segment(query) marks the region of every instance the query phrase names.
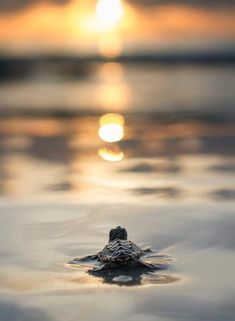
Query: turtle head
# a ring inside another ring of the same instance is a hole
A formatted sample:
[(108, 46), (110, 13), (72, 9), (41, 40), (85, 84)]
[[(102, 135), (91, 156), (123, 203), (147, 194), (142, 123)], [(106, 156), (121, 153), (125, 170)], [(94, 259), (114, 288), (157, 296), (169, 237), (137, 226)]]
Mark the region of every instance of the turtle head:
[(118, 227), (110, 230), (109, 237), (109, 242), (111, 242), (116, 239), (127, 240), (127, 233), (126, 229), (119, 226)]

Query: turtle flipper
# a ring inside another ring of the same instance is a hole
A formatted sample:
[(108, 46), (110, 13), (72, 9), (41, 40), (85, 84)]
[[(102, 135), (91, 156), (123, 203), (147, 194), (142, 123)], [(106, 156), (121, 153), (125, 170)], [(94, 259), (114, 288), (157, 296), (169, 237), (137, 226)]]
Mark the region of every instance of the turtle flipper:
[(90, 273), (102, 272), (102, 271), (106, 270), (106, 266), (105, 265), (101, 265), (101, 266), (94, 268), (90, 270)]
[(77, 260), (84, 262), (92, 260), (97, 260), (98, 258), (98, 254), (94, 254), (96, 255), (91, 255), (80, 258)]
[(154, 251), (150, 248), (145, 248), (144, 250), (143, 248), (143, 253), (146, 254), (152, 253)]
[(145, 268), (151, 269), (155, 269), (159, 268), (159, 266), (146, 262), (141, 259), (137, 259), (139, 260), (136, 260), (136, 262), (138, 265), (139, 266)]

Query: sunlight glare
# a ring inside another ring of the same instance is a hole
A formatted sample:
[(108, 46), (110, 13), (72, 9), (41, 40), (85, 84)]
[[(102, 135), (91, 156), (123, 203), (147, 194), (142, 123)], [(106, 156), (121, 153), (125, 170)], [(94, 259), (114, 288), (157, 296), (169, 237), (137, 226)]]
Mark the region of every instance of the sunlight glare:
[(107, 161), (113, 162), (117, 162), (122, 160), (124, 156), (123, 152), (118, 149), (110, 148), (100, 148), (99, 151), (99, 156), (103, 159)]
[(124, 136), (124, 118), (122, 115), (118, 114), (106, 114), (100, 118), (99, 136), (103, 141), (108, 142), (116, 142), (121, 140)]
[(104, 34), (100, 36), (98, 44), (98, 49), (101, 55), (107, 58), (114, 58), (118, 56), (122, 53), (123, 47), (122, 41), (120, 35), (117, 33), (113, 32), (111, 33), (104, 33)]
[(127, 85), (120, 83), (105, 83), (98, 87), (97, 89), (97, 100), (102, 108), (102, 109), (106, 110), (110, 110), (110, 106), (112, 106), (112, 110), (116, 112), (123, 110), (127, 107), (131, 100), (131, 93), (130, 89)]
[(97, 20), (107, 28), (112, 28), (116, 26), (120, 21), (123, 16), (123, 6), (121, 0), (98, 0), (96, 8), (96, 14)]

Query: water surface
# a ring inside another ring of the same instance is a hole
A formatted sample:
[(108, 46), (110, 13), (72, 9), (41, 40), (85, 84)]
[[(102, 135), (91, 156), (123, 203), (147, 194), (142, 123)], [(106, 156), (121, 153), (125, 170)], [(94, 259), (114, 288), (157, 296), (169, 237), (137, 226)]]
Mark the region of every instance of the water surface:
[[(230, 110), (233, 93), (224, 96), (217, 91), (214, 97), (204, 86), (208, 79), (216, 79), (221, 84), (217, 71), (213, 68), (209, 77), (207, 71), (198, 70), (188, 84), (202, 78), (204, 82), (200, 84), (202, 90), (197, 91), (194, 83), (191, 88), (198, 97), (197, 106), (192, 104), (193, 92), (187, 103), (200, 114), (200, 118), (190, 117), (170, 118), (169, 109), (161, 119), (152, 109), (144, 114), (139, 111), (128, 113), (128, 100), (120, 100), (120, 105), (113, 109), (101, 110), (92, 116), (85, 113), (81, 116), (67, 117), (8, 117), (0, 119), (0, 317), (1, 321), (59, 321), (92, 320), (169, 321), (186, 320), (233, 321), (235, 313), (234, 258), (235, 240), (234, 233), (235, 223), (234, 212), (235, 190), (234, 180), (235, 174), (234, 122), (232, 116), (222, 120), (208, 119), (208, 111), (213, 116), (217, 111)], [(110, 282), (109, 278), (91, 276), (82, 269), (70, 269), (66, 263), (73, 258), (95, 253), (101, 250), (107, 242), (109, 229), (119, 225), (126, 227), (131, 240), (142, 247), (151, 247), (160, 253), (166, 254), (174, 259), (167, 270), (160, 271), (155, 275), (135, 275), (135, 282), (120, 282), (119, 276), (115, 274), (116, 282)], [(107, 112), (113, 112), (118, 111), (124, 118), (124, 137), (117, 142), (109, 143), (99, 136), (100, 117)], [(7, 86), (2, 84), (0, 90), (5, 102), (14, 105), (7, 93)], [(183, 69), (177, 74), (178, 86), (183, 86)], [(166, 101), (173, 98), (164, 95), (165, 91), (161, 89), (157, 95)], [(172, 92), (180, 98), (186, 97), (172, 85)], [(160, 77), (165, 85), (170, 83), (166, 72)], [(159, 103), (151, 96), (151, 106)], [(168, 102), (172, 109), (177, 108), (173, 101)], [(230, 71), (226, 69), (226, 78), (229, 83)], [(116, 77), (122, 72), (116, 65)], [(215, 100), (217, 105), (214, 111), (212, 107)], [(168, 80), (164, 83), (164, 75)]]
[[(210, 320), (231, 320), (234, 313), (234, 277), (232, 272), (234, 263), (234, 184), (231, 178), (234, 174), (233, 127), (228, 124), (219, 127), (215, 124), (197, 123), (160, 124), (150, 120), (146, 122), (131, 118), (126, 120), (126, 137), (116, 145), (124, 154), (123, 160), (116, 162), (105, 161), (98, 152), (105, 142), (98, 140), (99, 117), (86, 117), (75, 119), (21, 119), (1, 120), (1, 237), (1, 320), (74, 320), (79, 317), (85, 320), (100, 320), (104, 318), (108, 320), (120, 320), (126, 318), (130, 320), (197, 320), (206, 318)], [(109, 229), (121, 224), (128, 229), (130, 239), (143, 247), (150, 246), (161, 252), (166, 253), (175, 259), (167, 271), (160, 271), (154, 279), (137, 282), (121, 287), (118, 282), (107, 282), (107, 278), (92, 277), (82, 270), (70, 270), (65, 263), (72, 258), (97, 252), (106, 244)], [(89, 138), (84, 143), (82, 135)], [(143, 133), (144, 127), (149, 129)]]

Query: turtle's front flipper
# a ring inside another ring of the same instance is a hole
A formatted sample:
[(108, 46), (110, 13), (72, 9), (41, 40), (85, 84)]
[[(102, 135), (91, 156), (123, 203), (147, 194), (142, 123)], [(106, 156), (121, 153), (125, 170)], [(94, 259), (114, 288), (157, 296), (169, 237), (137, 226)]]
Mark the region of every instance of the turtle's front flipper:
[(105, 265), (102, 265), (100, 266), (92, 269), (89, 271), (92, 275), (92, 273), (101, 272), (105, 271), (106, 269)]
[(146, 254), (152, 253), (154, 251), (150, 248), (147, 248), (143, 249), (144, 256)]
[(98, 258), (98, 254), (94, 254), (96, 255), (91, 255), (76, 259), (82, 262), (84, 262), (92, 260), (97, 260)]
[(144, 268), (153, 269), (157, 269), (160, 267), (157, 265), (155, 265), (144, 261), (140, 259), (136, 261), (138, 265), (139, 266)]

